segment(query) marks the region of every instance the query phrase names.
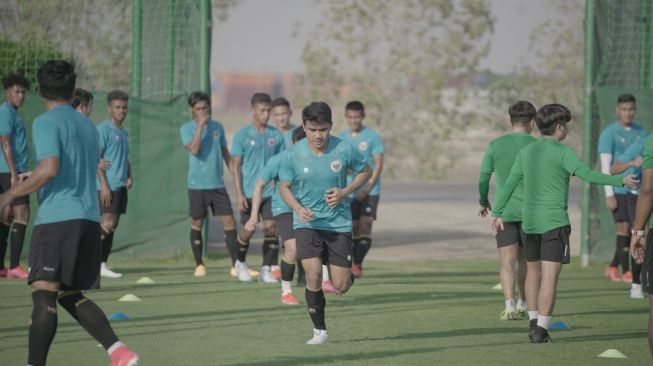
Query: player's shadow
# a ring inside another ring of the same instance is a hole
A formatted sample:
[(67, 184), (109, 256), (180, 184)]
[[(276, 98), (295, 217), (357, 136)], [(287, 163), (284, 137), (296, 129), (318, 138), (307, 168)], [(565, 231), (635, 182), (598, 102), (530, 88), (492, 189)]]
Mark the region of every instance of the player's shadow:
[(401, 230), (382, 230), (375, 232), (374, 247), (387, 247), (428, 242), (438, 242), (454, 240), (468, 240), (488, 238), (488, 234), (475, 231), (463, 230), (444, 230), (440, 228), (431, 228), (433, 229), (413, 230), (409, 231)]
[(479, 328), (459, 329), (443, 331), (424, 332), (412, 333), (406, 333), (393, 336), (381, 337), (369, 337), (349, 340), (345, 341), (347, 342), (387, 341), (398, 340), (408, 340), (427, 339), (448, 337), (471, 336), (496, 335), (506, 334), (521, 335), (526, 334), (526, 327), (486, 327), (484, 328)]
[(590, 335), (566, 336), (559, 338), (559, 342), (570, 343), (582, 342), (603, 341), (613, 341), (616, 339), (620, 340), (631, 339), (640, 339), (645, 340), (647, 336), (646, 330), (643, 326), (641, 330), (637, 330), (625, 332), (618, 333), (612, 332), (601, 334)]
[(640, 307), (636, 308), (611, 309), (599, 310), (579, 312), (564, 312), (554, 315), (557, 317), (568, 316), (591, 315), (620, 315), (647, 314), (650, 310), (646, 307)]

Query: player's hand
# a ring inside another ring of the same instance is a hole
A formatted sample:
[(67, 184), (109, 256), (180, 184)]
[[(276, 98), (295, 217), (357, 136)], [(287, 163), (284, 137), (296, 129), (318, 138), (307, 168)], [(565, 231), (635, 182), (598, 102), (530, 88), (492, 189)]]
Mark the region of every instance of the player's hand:
[(106, 186), (101, 187), (100, 194), (100, 201), (103, 206), (108, 207), (111, 203), (112, 199), (112, 195), (109, 187), (105, 185)]
[(303, 207), (302, 207), (296, 211), (295, 212), (299, 218), (300, 222), (304, 223), (308, 223), (313, 220), (313, 215), (311, 210), (307, 208)]
[(131, 189), (131, 188), (133, 185), (133, 181), (131, 177), (128, 177), (126, 181), (126, 188), (127, 190)]
[(623, 178), (623, 181), (624, 185), (625, 185), (632, 188), (639, 188), (640, 186), (640, 181), (638, 180), (636, 175), (628, 175)]
[(197, 122), (198, 122), (200, 127), (202, 127), (206, 126), (210, 118), (210, 113), (209, 115), (208, 111), (201, 111), (197, 113), (196, 118)]
[(477, 215), (483, 218), (487, 217), (489, 213), (491, 210), (491, 205), (489, 204), (486, 206), (482, 206)]
[(103, 159), (101, 159), (98, 165), (98, 166), (101, 170), (105, 171), (109, 169), (110, 169), (111, 165), (110, 161)]
[(628, 163), (633, 167), (639, 168), (642, 166), (643, 162), (643, 161), (642, 157), (639, 156), (637, 157)]
[(615, 196), (609, 196), (607, 197), (606, 198), (606, 206), (609, 210), (614, 211), (616, 210), (618, 206), (617, 201)]
[(248, 210), (249, 206), (247, 200), (243, 195), (239, 193), (237, 196), (238, 205), (240, 210), (244, 212)]
[(33, 172), (30, 171), (26, 172), (18, 174), (18, 178), (19, 180), (18, 182), (19, 184), (30, 178), (32, 173)]
[(502, 230), (500, 231), (504, 230), (504, 225), (503, 221), (501, 217), (497, 217), (493, 219), (491, 224), (492, 230), (495, 234), (499, 231)]
[(7, 208), (9, 206), (13, 199), (13, 195), (12, 197), (8, 191), (7, 193), (1, 194), (0, 197), (0, 212), (4, 211), (6, 207)]
[(19, 182), (19, 178), (17, 174), (11, 174), (10, 181), (11, 187), (12, 187), (16, 186)]
[(340, 204), (346, 197), (345, 191), (341, 189), (335, 188), (330, 188), (332, 189), (328, 189), (325, 193), (325, 198), (327, 203), (330, 208), (333, 208)]
[[(245, 224), (244, 226), (245, 230), (252, 232), (256, 230), (256, 227), (258, 223), (258, 221), (257, 217), (253, 217), (253, 215)], [(255, 215), (258, 216), (258, 215), (259, 214)]]
[(364, 201), (369, 195), (370, 190), (366, 188), (360, 191), (356, 194), (355, 199), (358, 201)]
[(645, 245), (645, 237), (638, 237), (634, 234), (631, 238), (630, 249), (631, 254), (636, 262), (639, 264), (643, 263), (645, 255), (646, 246)]

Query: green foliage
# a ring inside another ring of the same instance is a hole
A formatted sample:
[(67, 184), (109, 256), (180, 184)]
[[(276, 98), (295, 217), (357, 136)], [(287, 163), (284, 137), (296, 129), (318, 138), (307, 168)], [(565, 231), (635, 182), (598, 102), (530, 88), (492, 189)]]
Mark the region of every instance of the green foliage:
[(299, 78), (301, 103), (316, 99), (325, 100), (338, 109), (350, 99), (359, 99), (366, 105), (369, 117), (367, 123), (378, 129), (386, 141), (386, 172), (391, 176), (433, 178), (442, 176), (447, 165), (455, 163), (456, 154), (442, 144), (466, 125), (467, 114), (445, 106), (442, 100), (442, 90), (455, 80), (465, 82), (466, 76), (474, 73), (481, 59), (487, 54), (492, 23), (488, 2), (481, 0), (409, 0), (398, 2), (367, 0), (334, 0), (322, 2), (324, 13), (321, 21), (307, 35), (307, 42), (303, 52), (305, 71)]
[(60, 58), (61, 56), (51, 45), (37, 42), (33, 43), (15, 42), (5, 38), (0, 38), (0, 77), (13, 73), (17, 73), (25, 75), (28, 79), (33, 87), (36, 85), (36, 72), (40, 64), (41, 60)]

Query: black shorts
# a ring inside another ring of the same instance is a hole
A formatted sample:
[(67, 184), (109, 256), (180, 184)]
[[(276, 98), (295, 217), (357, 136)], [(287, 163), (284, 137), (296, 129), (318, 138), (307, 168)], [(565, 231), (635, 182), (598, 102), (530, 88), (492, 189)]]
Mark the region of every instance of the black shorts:
[(99, 203), (101, 214), (109, 213), (112, 214), (125, 214), (126, 212), (128, 201), (128, 195), (126, 187), (121, 187), (116, 190), (111, 191), (111, 203), (107, 206), (103, 205), (100, 196), (100, 191), (98, 194)]
[(615, 198), (617, 202), (617, 209), (613, 211), (613, 217), (616, 222), (626, 222), (633, 223), (635, 218), (636, 204), (638, 196), (630, 193), (624, 194), (615, 194)]
[(653, 294), (653, 228), (648, 233), (646, 240), (646, 250), (645, 257), (644, 261), (642, 265), (641, 280), (642, 290), (650, 294)]
[(497, 248), (500, 248), (515, 244), (523, 247), (524, 238), (524, 234), (521, 228), (521, 222), (505, 222), (504, 225), (504, 230), (498, 231), (495, 237), (497, 244)]
[[(11, 173), (0, 173), (0, 194), (8, 191), (11, 187)], [(29, 194), (24, 196), (18, 197), (13, 200), (10, 205), (12, 208), (21, 205), (25, 205), (29, 206)]]
[(544, 261), (556, 262), (564, 264), (570, 263), (570, 245), (569, 241), (571, 228), (568, 224), (567, 226), (556, 228), (542, 234), (525, 234), (524, 247), (526, 260), (530, 262), (543, 260)]
[[(272, 206), (272, 201), (271, 197), (267, 197), (262, 199), (259, 209), (259, 216), (261, 220), (273, 220), (272, 209), (271, 204)], [(245, 225), (244, 224), (249, 221), (251, 212), (252, 202), (252, 198), (247, 198), (248, 208), (246, 211), (241, 211), (241, 224)]]
[(327, 263), (341, 267), (350, 268), (352, 264), (352, 238), (351, 233), (344, 233), (315, 229), (301, 228), (295, 230), (297, 246), (297, 259), (321, 258)]
[(87, 220), (71, 220), (61, 222), (37, 225), (33, 227), (31, 246), (29, 253), (29, 264), (30, 268), (28, 280), (29, 284), (37, 280), (60, 281), (62, 290), (83, 290), (99, 288), (100, 265), (102, 257), (102, 246), (100, 236), (100, 223)]
[(277, 235), (281, 238), (282, 243), (288, 240), (295, 239), (295, 233), (293, 227), (293, 213), (283, 213), (274, 217), (276, 231)]
[(377, 195), (372, 196), (368, 195), (364, 200), (360, 201), (353, 199), (351, 202), (352, 220), (359, 220), (361, 217), (366, 216), (371, 217), (376, 220), (376, 216), (379, 200), (379, 196)]
[(222, 216), (233, 215), (230, 198), (225, 188), (220, 188), (216, 189), (198, 190), (192, 189), (188, 189), (189, 205), (189, 216), (194, 219), (204, 219), (207, 214), (207, 207), (210, 207), (214, 216)]

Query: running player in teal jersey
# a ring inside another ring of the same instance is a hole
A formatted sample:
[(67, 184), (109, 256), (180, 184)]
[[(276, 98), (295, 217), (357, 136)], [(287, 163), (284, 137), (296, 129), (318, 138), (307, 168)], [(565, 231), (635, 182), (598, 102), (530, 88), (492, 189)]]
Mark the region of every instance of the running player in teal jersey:
[[(313, 338), (307, 344), (321, 344), (327, 342), (328, 336), (325, 321), (325, 309), (326, 301), (321, 287), (323, 262), (327, 262), (333, 284), (341, 293), (345, 293), (352, 284), (351, 268), (352, 262), (352, 223), (351, 210), (348, 197), (368, 180), (372, 171), (362, 154), (348, 143), (330, 134), (332, 126), (332, 116), (330, 107), (324, 102), (313, 102), (302, 111), (302, 119), (306, 138), (293, 146), (284, 158), (279, 176), (281, 195), (287, 205), (293, 209), (293, 224), (297, 245), (297, 258), (301, 260), (306, 273), (307, 281), (305, 295), (309, 314), (314, 326)], [(352, 171), (354, 178), (351, 184), (347, 184), (347, 171)]]
[[(23, 75), (11, 74), (4, 77), (2, 81), (5, 92), (5, 101), (0, 107), (0, 143), (2, 144), (3, 158), (0, 158), (0, 193), (5, 192), (18, 183), (19, 175), (27, 171), (28, 155), (27, 139), (24, 124), (17, 110), (22, 106), (25, 100), (26, 93), (30, 86), (29, 82)], [(0, 218), (0, 277), (16, 278), (25, 279), (28, 275), (20, 264), (20, 260), (27, 226), (30, 214), (29, 203), (29, 196), (22, 196), (13, 201), (10, 206), (1, 213)], [(10, 263), (8, 269), (4, 267), (4, 259), (7, 246), (7, 241), (10, 231)]]
[[(523, 195), (521, 185), (519, 185), (512, 196), (504, 213), (504, 230), (498, 232), (495, 236), (500, 259), (500, 282), (504, 296), (505, 308), (500, 314), (500, 320), (506, 320), (518, 319), (527, 314), (527, 305), (524, 287), (526, 275), (526, 262), (523, 251), (523, 233), (521, 228)], [(512, 128), (512, 132), (492, 141), (486, 150), (482, 161), (479, 185), (481, 208), (478, 215), (485, 217), (491, 208), (488, 198), (489, 185), (491, 176), (495, 173), (496, 188), (495, 192), (500, 192), (507, 179), (519, 151), (536, 140), (530, 134), (533, 128), (536, 111), (535, 107), (528, 101), (518, 101), (509, 108), (509, 115)], [(520, 299), (516, 305), (514, 294), (515, 284), (519, 287)], [(515, 281), (515, 261), (519, 264), (517, 277)]]
[[(276, 230), (283, 243), (284, 251), (284, 255), (282, 259), (280, 268), (281, 272), (281, 285), (282, 289), (281, 302), (288, 305), (298, 305), (298, 301), (293, 294), (291, 285), (294, 275), (296, 259), (296, 244), (295, 235), (293, 227), (293, 216), (292, 209), (288, 207), (281, 197), (279, 191), (279, 173), (281, 168), (281, 164), (288, 150), (274, 156), (269, 160), (260, 174), (253, 192), (252, 205), (252, 213), (249, 220), (246, 224), (246, 229), (253, 231), (258, 221), (258, 209), (262, 200), (262, 193), (265, 186), (271, 182), (274, 182), (275, 188), (272, 200), (272, 212), (274, 217)], [(292, 134), (291, 145), (304, 138), (305, 134), (303, 128), (296, 128)]]
[[(235, 182), (238, 203), (241, 214), (241, 224), (245, 224), (250, 218), (253, 191), (258, 175), (270, 158), (285, 149), (283, 137), (277, 129), (268, 125), (271, 102), (269, 95), (262, 93), (255, 93), (251, 100), (251, 105), (253, 114), (251, 123), (237, 131), (233, 138), (231, 153), (232, 166), (235, 176)], [(264, 188), (262, 201), (258, 211), (263, 221), (264, 240), (263, 245), (263, 261), (259, 281), (265, 283), (277, 283), (271, 272), (271, 266), (278, 263), (279, 242), (277, 237), (271, 208), (272, 186), (268, 185)], [(242, 228), (237, 237), (239, 245), (238, 259), (235, 264), (236, 272), (241, 281), (251, 281), (250, 273), (246, 263), (246, 256), (249, 245), (249, 240), (255, 232)]]
[(360, 101), (350, 101), (345, 108), (345, 116), (349, 128), (341, 133), (338, 137), (348, 142), (362, 154), (373, 170), (371, 178), (358, 190), (353, 194), (351, 203), (353, 226), (353, 261), (352, 272), (357, 279), (363, 277), (362, 263), (372, 244), (372, 225), (375, 220), (380, 197), (381, 183), (381, 175), (383, 171), (384, 142), (380, 135), (372, 129), (362, 124), (365, 117), (365, 107)]
[(230, 159), (224, 129), (222, 124), (210, 118), (210, 96), (200, 90), (189, 94), (188, 103), (193, 120), (189, 121), (182, 125), (180, 129), (181, 141), (188, 152), (189, 166), (187, 181), (189, 204), (189, 215), (191, 219), (190, 242), (196, 264), (195, 277), (206, 276), (206, 268), (202, 259), (203, 248), (202, 227), (207, 214), (207, 207), (211, 208), (213, 214), (219, 218), (223, 225), (226, 245), (232, 260), (232, 267), (237, 258), (238, 246), (236, 242), (236, 226), (229, 196), (224, 185), (223, 161), (229, 167)]
[[(630, 262), (629, 246), (630, 238), (630, 227), (634, 216), (637, 194), (626, 187), (617, 187), (605, 186), (606, 206), (612, 211), (616, 227), (616, 247), (612, 263), (608, 267), (607, 274), (613, 282), (632, 282), (631, 289), (631, 298), (643, 298), (640, 282), (640, 265), (634, 262), (631, 269)], [(623, 94), (618, 97), (616, 107), (617, 120), (604, 128), (599, 137), (598, 152), (600, 156), (602, 171), (608, 174), (616, 158), (628, 149), (631, 145), (640, 141), (646, 140), (648, 132), (634, 121), (636, 109), (636, 98), (630, 94)], [(635, 166), (641, 165), (641, 157), (628, 162), (628, 163)], [(619, 277), (618, 264), (622, 265), (623, 275)]]
[(10, 205), (15, 198), (27, 195), (38, 190), (39, 206), (33, 230), (29, 256), (30, 270), (28, 280), (32, 290), (31, 296), (33, 303), (28, 339), (28, 365), (45, 366), (49, 349), (56, 332), (58, 319), (57, 302), (108, 352), (112, 366), (138, 365), (139, 357), (119, 341), (101, 309), (83, 294), (84, 290), (99, 288), (99, 279), (102, 247), (100, 241), (100, 211), (98, 205), (96, 182), (96, 172), (99, 161), (97, 130), (89, 119), (73, 109), (70, 105), (76, 79), (73, 66), (62, 60), (49, 61), (37, 71), (38, 91), (44, 99), (46, 112), (34, 120), (32, 132), (35, 154), (38, 164), (25, 181), (19, 183), (0, 196), (0, 210)]
[(569, 183), (570, 177), (574, 175), (587, 182), (596, 184), (637, 187), (639, 183), (634, 175), (623, 177), (607, 175), (592, 171), (583, 161), (579, 159), (573, 150), (560, 142), (566, 138), (571, 115), (570, 111), (564, 106), (557, 104), (544, 105), (534, 117), (542, 138), (520, 150), (506, 182), (499, 193), (492, 214), (495, 218), (491, 224), (496, 233), (504, 228), (503, 217), (514, 191), (523, 180), (523, 200), (522, 229), (525, 233), (524, 248), (527, 264), (526, 292), (530, 322), (529, 337), (533, 343), (544, 343), (552, 341), (547, 331), (555, 304), (557, 284), (562, 265), (570, 262), (569, 238), (571, 231), (570, 223), (567, 211)]
[(102, 237), (103, 255), (101, 267), (101, 276), (111, 278), (118, 278), (123, 275), (113, 271), (107, 267), (107, 263), (113, 243), (114, 233), (117, 228), (121, 215), (126, 213), (128, 198), (128, 191), (132, 185), (131, 167), (129, 159), (129, 137), (127, 131), (122, 127), (127, 115), (128, 103), (129, 96), (122, 90), (113, 90), (107, 96), (109, 118), (98, 125), (100, 157), (108, 162), (109, 166), (104, 176), (98, 176), (97, 184), (102, 218)]

